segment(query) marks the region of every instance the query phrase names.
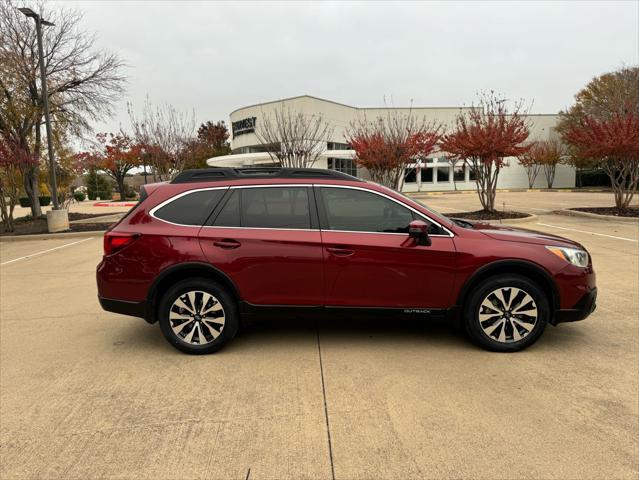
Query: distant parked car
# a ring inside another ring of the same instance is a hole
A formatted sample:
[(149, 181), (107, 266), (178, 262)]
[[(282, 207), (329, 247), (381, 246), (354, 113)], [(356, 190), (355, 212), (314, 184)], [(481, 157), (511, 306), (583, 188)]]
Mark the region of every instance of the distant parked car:
[(580, 244), (564, 238), (521, 229), (449, 219), (388, 188), (333, 171), (310, 169), (209, 169), (186, 171), (169, 183), (143, 186), (140, 203), (104, 236), (104, 256), (97, 268), (98, 297), (104, 310), (145, 318), (149, 322), (158, 322), (166, 339), (179, 350), (195, 354), (215, 352), (235, 336), (243, 317), (263, 313), (372, 312), (388, 316), (441, 317), (459, 320), (472, 340), (486, 349), (504, 352), (520, 350), (536, 342), (548, 324), (584, 319), (594, 310), (597, 292), (590, 254)]

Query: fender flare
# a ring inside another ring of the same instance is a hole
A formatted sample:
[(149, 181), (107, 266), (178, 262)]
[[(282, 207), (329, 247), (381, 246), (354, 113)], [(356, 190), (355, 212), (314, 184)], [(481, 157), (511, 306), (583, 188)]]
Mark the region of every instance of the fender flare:
[(163, 280), (172, 275), (184, 271), (193, 270), (208, 271), (215, 277), (221, 278), (226, 286), (231, 289), (231, 294), (237, 299), (238, 303), (243, 299), (234, 281), (224, 272), (210, 264), (202, 262), (185, 262), (168, 267), (160, 272), (153, 281), (147, 292), (147, 303), (151, 308), (148, 309), (153, 311), (155, 307), (157, 289)]
[(471, 289), (478, 280), (483, 277), (490, 276), (491, 272), (495, 272), (513, 269), (513, 273), (525, 273), (525, 271), (533, 272), (544, 280), (545, 284), (543, 287), (548, 287), (551, 294), (551, 311), (558, 309), (560, 305), (560, 299), (559, 290), (553, 276), (544, 268), (538, 264), (529, 261), (518, 259), (506, 259), (502, 260), (497, 260), (481, 266), (468, 277), (461, 288), (457, 298), (457, 305), (463, 305)]

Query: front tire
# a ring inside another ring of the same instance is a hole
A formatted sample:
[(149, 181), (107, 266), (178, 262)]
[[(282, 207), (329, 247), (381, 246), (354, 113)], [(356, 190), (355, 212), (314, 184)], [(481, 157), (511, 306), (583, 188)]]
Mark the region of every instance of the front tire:
[(535, 343), (543, 332), (550, 317), (550, 306), (546, 295), (536, 283), (523, 276), (512, 274), (492, 277), (481, 282), (473, 291), (466, 305), (464, 316), (465, 329), (472, 341), (486, 349), (498, 352), (510, 352), (519, 351)]
[(219, 284), (203, 278), (194, 278), (180, 281), (169, 289), (163, 296), (159, 305), (158, 314), (161, 331), (168, 342), (180, 351), (190, 354), (208, 354), (218, 351), (236, 335), (239, 325), (239, 316), (236, 303), (232, 296)]

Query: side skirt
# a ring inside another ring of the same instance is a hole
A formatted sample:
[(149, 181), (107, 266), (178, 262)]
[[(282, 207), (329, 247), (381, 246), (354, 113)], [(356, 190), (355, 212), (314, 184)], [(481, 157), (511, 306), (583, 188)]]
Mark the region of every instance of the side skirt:
[(242, 301), (240, 304), (240, 315), (248, 317), (270, 317), (268, 318), (296, 315), (312, 317), (327, 315), (348, 316), (395, 317), (423, 319), (434, 318), (447, 318), (451, 316), (450, 309), (434, 309), (418, 307), (402, 307), (398, 308), (382, 307), (361, 307), (327, 306), (269, 305), (256, 305)]

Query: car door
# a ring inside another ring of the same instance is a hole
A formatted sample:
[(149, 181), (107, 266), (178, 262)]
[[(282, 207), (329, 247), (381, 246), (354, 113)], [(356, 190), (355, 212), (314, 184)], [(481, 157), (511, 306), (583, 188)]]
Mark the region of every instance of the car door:
[[(333, 306), (403, 308), (409, 307), (426, 308), (445, 308), (451, 305), (451, 289), (454, 278), (455, 249), (452, 234), (401, 202), (379, 192), (357, 187), (322, 185), (315, 188), (319, 211), (325, 262), (325, 281), (326, 305)], [(429, 222), (431, 245), (426, 246), (417, 245), (408, 235), (408, 225), (414, 218)]]
[(224, 203), (201, 230), (199, 237), (201, 246), (208, 261), (228, 275), (235, 283), (243, 300), (254, 305), (323, 305), (323, 257), (317, 216), (311, 186), (299, 185), (268, 185), (231, 187), (224, 199)]

